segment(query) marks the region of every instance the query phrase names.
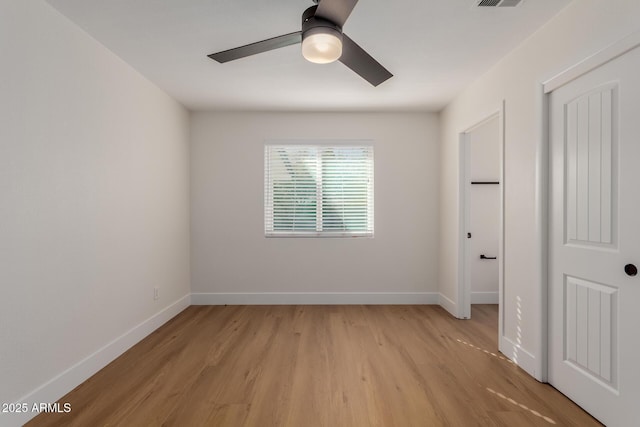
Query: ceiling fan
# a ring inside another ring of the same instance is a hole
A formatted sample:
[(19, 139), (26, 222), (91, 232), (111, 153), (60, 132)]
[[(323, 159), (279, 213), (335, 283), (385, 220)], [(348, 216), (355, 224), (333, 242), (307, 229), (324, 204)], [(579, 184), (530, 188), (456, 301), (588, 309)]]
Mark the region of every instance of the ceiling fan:
[(222, 63), (295, 44), (302, 43), (302, 54), (308, 60), (315, 63), (329, 63), (338, 60), (362, 77), (374, 86), (378, 85), (393, 76), (392, 74), (351, 39), (342, 32), (342, 27), (359, 0), (313, 0), (316, 5), (306, 9), (302, 15), (302, 30), (208, 55), (212, 59)]

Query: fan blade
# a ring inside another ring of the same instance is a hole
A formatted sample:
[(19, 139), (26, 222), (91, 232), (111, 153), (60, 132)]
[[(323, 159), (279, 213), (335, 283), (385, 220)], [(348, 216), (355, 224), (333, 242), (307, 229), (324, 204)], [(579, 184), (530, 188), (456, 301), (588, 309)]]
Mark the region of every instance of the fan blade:
[(287, 34), (235, 48), (211, 54), (208, 57), (220, 63), (224, 63), (230, 61), (276, 49), (299, 43), (302, 41), (302, 31)]
[(343, 34), (342, 49), (342, 55), (339, 60), (345, 65), (358, 74), (374, 86), (376, 86), (394, 76), (385, 68), (345, 34)]
[(342, 27), (354, 8), (358, 1), (359, 0), (320, 0), (315, 14), (315, 17), (321, 18), (329, 21), (341, 27)]

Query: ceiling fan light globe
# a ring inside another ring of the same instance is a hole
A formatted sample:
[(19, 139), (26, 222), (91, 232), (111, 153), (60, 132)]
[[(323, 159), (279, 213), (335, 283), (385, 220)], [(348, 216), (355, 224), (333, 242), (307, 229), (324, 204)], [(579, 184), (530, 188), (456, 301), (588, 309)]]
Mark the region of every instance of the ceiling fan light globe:
[(324, 64), (333, 62), (339, 59), (342, 54), (342, 41), (338, 36), (329, 32), (315, 32), (311, 34), (305, 35), (302, 42), (302, 53), (305, 59), (314, 63)]

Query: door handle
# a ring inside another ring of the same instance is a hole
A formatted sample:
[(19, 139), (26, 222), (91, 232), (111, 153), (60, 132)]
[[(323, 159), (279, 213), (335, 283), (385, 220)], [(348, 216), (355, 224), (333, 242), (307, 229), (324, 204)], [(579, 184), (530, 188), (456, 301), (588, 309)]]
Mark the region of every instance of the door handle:
[(637, 275), (638, 271), (636, 266), (633, 264), (627, 264), (626, 266), (625, 264), (624, 270), (627, 275), (632, 277)]
[(488, 257), (483, 254), (481, 254), (480, 257), (480, 259), (493, 260), (497, 259), (497, 257)]

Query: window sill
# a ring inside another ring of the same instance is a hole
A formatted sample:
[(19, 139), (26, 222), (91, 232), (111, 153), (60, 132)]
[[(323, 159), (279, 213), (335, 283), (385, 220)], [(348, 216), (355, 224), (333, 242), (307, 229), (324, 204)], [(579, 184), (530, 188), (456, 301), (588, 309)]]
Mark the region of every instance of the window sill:
[(339, 233), (331, 232), (333, 233), (321, 232), (306, 232), (302, 233), (265, 233), (265, 238), (372, 238), (374, 237), (373, 233)]

